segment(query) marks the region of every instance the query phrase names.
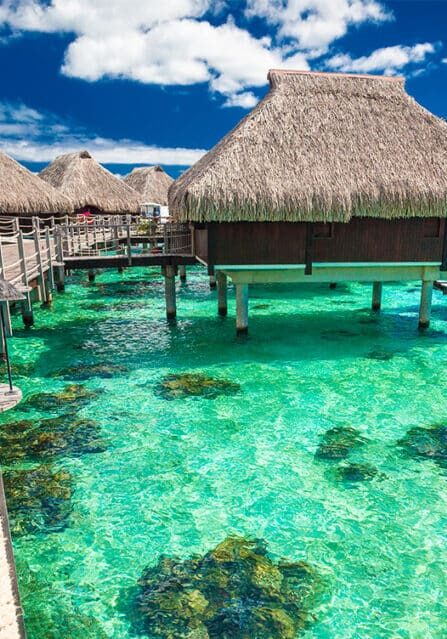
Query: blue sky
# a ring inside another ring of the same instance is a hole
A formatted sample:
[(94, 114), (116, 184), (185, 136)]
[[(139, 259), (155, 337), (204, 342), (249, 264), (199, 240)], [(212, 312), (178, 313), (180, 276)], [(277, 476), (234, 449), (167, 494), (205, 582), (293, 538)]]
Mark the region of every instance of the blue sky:
[(267, 91), (267, 72), (270, 67), (402, 75), (407, 77), (407, 90), (426, 107), (442, 117), (447, 117), (447, 2), (439, 0), (115, 0), (0, 0), (0, 148), (36, 170), (60, 153), (86, 147), (113, 171), (125, 173), (135, 165), (161, 163), (173, 176), (198, 159), (246, 114)]

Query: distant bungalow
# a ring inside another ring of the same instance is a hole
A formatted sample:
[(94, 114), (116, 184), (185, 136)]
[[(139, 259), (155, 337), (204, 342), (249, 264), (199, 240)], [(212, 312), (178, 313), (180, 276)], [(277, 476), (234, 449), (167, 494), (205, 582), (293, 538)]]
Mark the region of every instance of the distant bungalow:
[(373, 308), (380, 308), (382, 282), (421, 279), (422, 289), (419, 323), (424, 328), (429, 322), (433, 283), (447, 267), (446, 223), (447, 209), (447, 124), (427, 111), (405, 92), (403, 79), (398, 78), (272, 70), (269, 74), (270, 92), (238, 126), (172, 185), (169, 195), (170, 210), (175, 219), (194, 225), (194, 244), (196, 256), (217, 275), (221, 290), (221, 309), (225, 312), (226, 275), (231, 277), (236, 286), (238, 332), (246, 332), (248, 324), (248, 285), (252, 283), (365, 281), (373, 283)]
[(89, 212), (95, 214), (126, 214), (139, 212), (139, 197), (137, 193), (121, 180), (94, 160), (87, 150), (59, 156), (41, 172), (38, 176), (69, 198), (76, 213)]
[(160, 165), (155, 166), (134, 168), (124, 179), (127, 184), (141, 195), (141, 207), (143, 212), (148, 213), (153, 213), (153, 209), (157, 207), (167, 207), (168, 203), (168, 191), (170, 186), (173, 182), (173, 178), (166, 173)]
[(38, 216), (42, 214), (55, 214), (71, 212), (72, 207), (69, 199), (3, 152), (0, 152), (0, 215), (19, 217)]

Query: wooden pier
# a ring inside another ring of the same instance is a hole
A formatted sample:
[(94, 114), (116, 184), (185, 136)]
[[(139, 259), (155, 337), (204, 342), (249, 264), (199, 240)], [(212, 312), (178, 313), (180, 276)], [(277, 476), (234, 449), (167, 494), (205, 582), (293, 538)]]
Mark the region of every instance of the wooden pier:
[[(55, 219), (26, 218), (26, 229), (19, 218), (0, 218), (0, 270), (2, 277), (14, 285), (24, 294), (25, 298), (21, 305), (23, 321), (27, 327), (34, 323), (32, 304), (37, 301), (50, 306), (54, 289), (63, 290), (66, 270), (87, 269), (90, 282), (94, 280), (96, 269), (113, 268), (120, 270), (131, 267), (159, 266), (165, 279), (166, 306), (169, 319), (175, 318), (175, 288), (172, 284), (180, 268), (182, 279), (186, 277), (185, 266), (196, 264), (196, 259), (193, 253), (192, 235), (188, 225), (180, 224), (156, 224), (142, 217), (128, 216), (100, 216), (89, 218), (81, 216), (71, 217), (66, 216), (56, 223)], [(8, 335), (12, 334), (9, 307), (5, 304)]]

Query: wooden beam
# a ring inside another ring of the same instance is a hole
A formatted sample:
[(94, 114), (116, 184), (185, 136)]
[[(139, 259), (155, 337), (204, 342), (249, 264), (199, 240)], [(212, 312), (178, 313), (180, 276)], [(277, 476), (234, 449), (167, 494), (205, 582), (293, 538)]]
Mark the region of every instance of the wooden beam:
[(313, 240), (314, 230), (313, 223), (306, 223), (306, 233), (305, 256), (305, 268), (304, 275), (312, 275), (313, 248)]
[(447, 219), (444, 219), (443, 222), (444, 225), (443, 240), (442, 260), (440, 268), (442, 272), (447, 270)]

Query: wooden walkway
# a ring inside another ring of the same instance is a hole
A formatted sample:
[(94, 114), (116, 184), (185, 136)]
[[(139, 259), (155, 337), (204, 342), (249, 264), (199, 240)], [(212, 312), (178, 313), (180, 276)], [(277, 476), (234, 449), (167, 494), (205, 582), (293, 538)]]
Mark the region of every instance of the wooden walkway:
[(2, 477), (0, 472), (0, 639), (26, 639), (23, 617), (20, 601), (10, 532)]

